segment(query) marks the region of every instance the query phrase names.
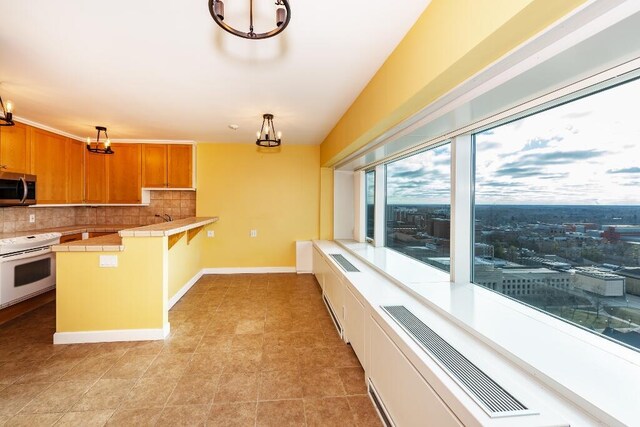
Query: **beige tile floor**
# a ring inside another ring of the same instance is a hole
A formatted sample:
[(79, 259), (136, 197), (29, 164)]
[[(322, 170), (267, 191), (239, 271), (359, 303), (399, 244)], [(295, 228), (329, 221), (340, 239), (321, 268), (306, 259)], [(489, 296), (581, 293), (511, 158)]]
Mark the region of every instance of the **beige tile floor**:
[(340, 341), (323, 304), (318, 285), (312, 275), (271, 274), (205, 276), (170, 310), (171, 336), (163, 342), (113, 343), (52, 346), (52, 335), (55, 329), (55, 302), (0, 327), (0, 424), (10, 426), (73, 426), (130, 425), (288, 426), (380, 426), (380, 422), (367, 395), (363, 371), (351, 348)]

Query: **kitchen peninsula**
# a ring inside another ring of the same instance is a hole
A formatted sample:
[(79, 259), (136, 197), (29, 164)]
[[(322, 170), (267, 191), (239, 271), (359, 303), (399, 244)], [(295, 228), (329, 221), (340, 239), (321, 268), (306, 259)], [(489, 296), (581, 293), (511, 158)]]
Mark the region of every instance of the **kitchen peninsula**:
[(174, 221), (123, 230), (117, 233), (54, 246), (57, 268), (56, 301), (57, 319), (54, 344), (120, 341), (153, 340), (165, 338), (169, 333), (168, 310), (179, 300), (201, 275), (202, 267), (200, 260), (207, 228), (217, 221), (218, 217), (194, 217)]

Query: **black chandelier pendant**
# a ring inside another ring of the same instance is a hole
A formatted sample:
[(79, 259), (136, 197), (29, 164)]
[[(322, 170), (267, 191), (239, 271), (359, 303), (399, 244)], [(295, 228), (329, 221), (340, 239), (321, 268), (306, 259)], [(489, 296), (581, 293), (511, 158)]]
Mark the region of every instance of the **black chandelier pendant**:
[[(88, 151), (93, 153), (100, 154), (114, 154), (114, 151), (112, 150), (110, 140), (107, 133), (107, 128), (102, 126), (96, 126), (97, 134), (96, 141), (92, 143), (90, 137), (87, 138), (87, 144), (86, 146)], [(100, 136), (103, 131), (106, 139), (104, 142), (100, 142)]]
[(226, 31), (241, 38), (256, 40), (270, 38), (282, 32), (289, 24), (291, 16), (291, 12), (289, 0), (275, 0), (276, 10), (276, 28), (270, 31), (262, 33), (254, 33), (253, 6), (253, 0), (250, 1), (249, 31), (245, 32), (237, 30), (224, 22), (224, 3), (220, 0), (209, 0), (209, 10), (212, 17), (217, 24)]
[(13, 120), (13, 112), (12, 110), (13, 106), (11, 101), (7, 101), (6, 108), (0, 96), (0, 126), (13, 126), (16, 124)]
[(261, 130), (256, 132), (257, 139), (255, 144), (262, 147), (272, 148), (277, 147), (281, 145), (282, 132), (276, 132), (273, 121), (273, 114), (263, 114), (263, 121)]

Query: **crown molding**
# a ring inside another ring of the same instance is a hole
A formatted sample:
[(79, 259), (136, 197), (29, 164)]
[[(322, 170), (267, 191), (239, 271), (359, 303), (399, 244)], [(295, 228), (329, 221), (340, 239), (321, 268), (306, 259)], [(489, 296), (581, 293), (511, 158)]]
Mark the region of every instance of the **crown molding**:
[[(50, 132), (76, 140), (84, 142), (86, 141), (86, 137), (82, 137), (36, 122), (30, 120), (23, 117), (14, 116), (14, 120), (21, 123), (43, 130)], [(187, 144), (196, 145), (196, 141), (192, 140), (150, 139), (127, 139), (123, 138), (119, 139), (110, 138), (111, 142), (116, 143), (129, 143), (152, 144)]]

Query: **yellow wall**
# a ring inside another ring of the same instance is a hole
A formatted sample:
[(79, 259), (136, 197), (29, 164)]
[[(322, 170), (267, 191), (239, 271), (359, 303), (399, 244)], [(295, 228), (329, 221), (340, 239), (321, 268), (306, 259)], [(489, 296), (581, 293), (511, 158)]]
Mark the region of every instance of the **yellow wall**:
[(206, 231), (210, 226), (203, 229), (188, 242), (187, 231), (168, 251), (168, 275), (169, 273), (168, 297), (171, 298), (202, 269), (201, 260), (201, 255), (204, 250), (203, 245), (205, 239)]
[[(319, 238), (320, 181), (319, 146), (295, 145), (284, 145), (277, 149), (262, 149), (250, 144), (199, 143), (197, 151), (197, 193), (196, 210), (197, 216), (219, 216), (219, 221), (211, 226), (215, 233), (215, 238), (206, 238), (203, 247), (202, 268), (265, 267), (295, 267), (295, 241)], [(257, 229), (257, 238), (249, 238), (251, 229)]]
[[(56, 257), (57, 280), (56, 299), (56, 332), (96, 331), (134, 329), (162, 329), (167, 322), (167, 287), (166, 254), (167, 238), (123, 238), (124, 252), (57, 252)], [(99, 268), (99, 255), (118, 255), (118, 268)]]
[(320, 239), (327, 240), (332, 240), (334, 232), (333, 212), (334, 206), (334, 173), (333, 168), (321, 168), (320, 213)]
[(321, 166), (331, 166), (363, 146), (384, 132), (420, 110), (585, 2), (585, 0), (433, 0), (406, 36), (386, 61), (322, 143), (321, 152)]

